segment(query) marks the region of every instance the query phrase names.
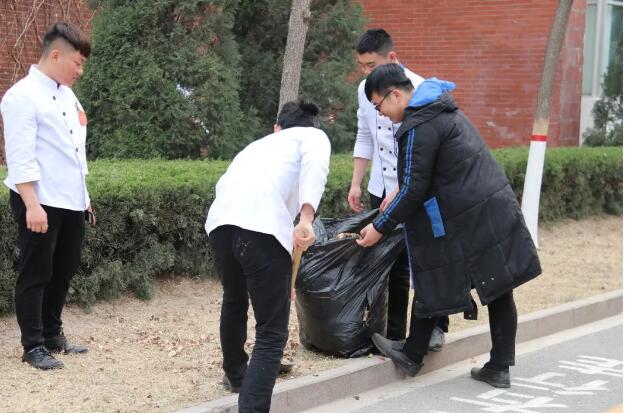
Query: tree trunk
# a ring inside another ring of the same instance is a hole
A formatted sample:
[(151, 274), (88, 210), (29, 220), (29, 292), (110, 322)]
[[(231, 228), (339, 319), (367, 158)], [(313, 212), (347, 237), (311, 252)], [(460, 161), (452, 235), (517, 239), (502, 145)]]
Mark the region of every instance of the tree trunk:
[(522, 201), (522, 209), (526, 223), (536, 246), (538, 246), (538, 236), (537, 231), (540, 194), (544, 160), (550, 121), (551, 103), (554, 82), (557, 72), (560, 53), (567, 28), (567, 24), (572, 6), (573, 0), (559, 0), (556, 12), (548, 39), (545, 53), (543, 70), (538, 93), (537, 106), (534, 118), (531, 141)]
[(554, 81), (556, 77), (560, 53), (566, 32), (569, 17), (573, 2), (573, 0), (559, 0), (559, 2), (547, 43), (545, 54), (543, 70), (539, 89), (536, 112), (535, 113), (533, 127), (533, 135), (548, 135), (551, 108), (551, 101)]
[(310, 10), (310, 0), (293, 0), (289, 23), (287, 42), (284, 55), (283, 69), (278, 110), (278, 114), (284, 103), (298, 99), (301, 68), (305, 43), (309, 20), (311, 15)]

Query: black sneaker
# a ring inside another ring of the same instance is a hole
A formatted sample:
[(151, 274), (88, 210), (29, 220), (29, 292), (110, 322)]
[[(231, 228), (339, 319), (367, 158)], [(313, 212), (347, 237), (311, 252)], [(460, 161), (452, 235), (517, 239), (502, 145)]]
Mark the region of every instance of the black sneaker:
[(60, 361), (54, 358), (50, 353), (44, 346), (40, 345), (32, 349), (27, 352), (25, 351), (22, 357), (22, 362), (26, 362), (32, 366), (39, 369), (44, 370), (56, 369), (63, 368), (64, 364)]
[(73, 354), (86, 353), (88, 350), (88, 348), (83, 346), (75, 345), (70, 344), (62, 331), (57, 336), (44, 339), (44, 346), (51, 352), (59, 353), (62, 352), (65, 354)]
[(284, 359), (282, 359), (280, 365), (278, 374), (281, 375), (285, 375), (291, 373), (295, 364), (292, 360)]
[(486, 367), (480, 368), (471, 368), (471, 376), (473, 379), (487, 383), (494, 387), (499, 388), (511, 388), (510, 377), (510, 373), (507, 371), (500, 371), (492, 370)]
[(417, 363), (410, 359), (403, 351), (404, 341), (394, 341), (387, 339), (376, 332), (372, 337), (373, 342), (383, 355), (389, 358), (409, 376), (414, 377), (417, 375), (424, 363)]
[(428, 350), (434, 352), (439, 352), (441, 351), (445, 341), (445, 337), (444, 332), (439, 326), (435, 326), (432, 333), (430, 338)]
[(241, 386), (242, 385), (236, 386), (234, 386), (226, 375), (224, 374), (222, 381), (223, 384), (226, 389), (227, 390), (233, 393), (239, 393)]

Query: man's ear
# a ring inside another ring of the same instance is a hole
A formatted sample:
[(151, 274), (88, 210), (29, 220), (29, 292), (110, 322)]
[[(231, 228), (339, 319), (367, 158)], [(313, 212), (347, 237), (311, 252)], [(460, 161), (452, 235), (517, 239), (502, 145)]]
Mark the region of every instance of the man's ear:
[(387, 56), (389, 62), (392, 63), (397, 63), (398, 61), (397, 53), (394, 51), (390, 51)]
[(397, 104), (404, 105), (410, 100), (411, 96), (411, 94), (407, 94), (404, 90), (398, 89), (394, 89), (391, 94), (395, 96), (394, 100)]
[(49, 53), (47, 59), (56, 62), (58, 61), (61, 55), (61, 50), (57, 48), (53, 48)]
[(274, 128), (274, 133), (280, 132), (282, 130), (281, 126), (277, 125), (279, 124), (274, 124), (273, 130)]

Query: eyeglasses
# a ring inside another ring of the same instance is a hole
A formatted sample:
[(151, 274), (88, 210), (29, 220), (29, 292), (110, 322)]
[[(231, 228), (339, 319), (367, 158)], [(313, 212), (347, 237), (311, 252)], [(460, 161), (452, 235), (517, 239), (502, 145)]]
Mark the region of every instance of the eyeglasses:
[(383, 97), (379, 103), (375, 105), (374, 106), (377, 111), (380, 112), (380, 107), (384, 101), (390, 94), (393, 90), (394, 89), (390, 89)]

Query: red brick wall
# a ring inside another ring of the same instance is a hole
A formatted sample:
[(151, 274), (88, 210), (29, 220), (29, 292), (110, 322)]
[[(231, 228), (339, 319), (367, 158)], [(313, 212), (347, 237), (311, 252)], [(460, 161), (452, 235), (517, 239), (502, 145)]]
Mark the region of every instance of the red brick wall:
[[(87, 8), (83, 0), (48, 0), (44, 1), (22, 0), (1, 0), (0, 5), (0, 100), (9, 87), (26, 75), (31, 64), (36, 63), (40, 55), (42, 38), (48, 28), (57, 21), (67, 21), (75, 24), (88, 33), (93, 12)], [(2, 134), (2, 122), (0, 118), (0, 165), (4, 159), (4, 144)]]
[[(370, 27), (383, 27), (393, 36), (401, 60), (412, 70), (425, 77), (433, 76), (455, 81), (458, 87), (454, 94), (462, 108), (474, 122), (490, 145), (496, 147), (527, 144), (531, 131), (546, 42), (556, 8), (557, 0), (422, 0), (418, 2), (409, 0), (356, 0), (364, 6), (365, 13), (370, 19)], [(43, 2), (28, 0), (2, 0), (0, 4), (0, 98), (11, 85), (24, 76), (30, 65), (38, 60), (42, 37), (48, 27), (56, 21), (65, 20), (75, 23), (89, 33), (92, 14), (82, 0), (52, 0)], [(578, 137), (582, 80), (583, 46), (586, 0), (575, 0), (560, 60), (560, 67), (554, 89), (549, 145), (578, 145)], [(1, 133), (2, 127), (0, 119), (0, 147), (4, 147)], [(0, 164), (3, 160), (3, 150), (0, 150)]]
[(561, 57), (561, 63), (559, 83), (560, 88), (555, 90), (554, 96), (558, 99), (560, 106), (558, 114), (553, 111), (551, 118), (553, 128), (554, 123), (558, 123), (558, 132), (551, 134), (559, 137), (558, 144), (562, 146), (575, 146), (579, 144), (580, 115), (582, 90), (583, 62), (583, 50), (586, 14), (586, 1), (574, 1)]
[[(364, 12), (370, 19), (369, 28), (382, 27), (392, 35), (401, 61), (412, 70), (424, 77), (434, 76), (457, 82), (457, 88), (454, 95), (461, 107), (477, 126), (491, 147), (526, 145), (530, 137), (547, 38), (556, 9), (557, 0), (422, 0), (418, 2), (407, 0), (356, 0), (364, 6)], [(586, 0), (574, 0), (566, 37), (560, 58), (560, 68), (554, 87), (549, 146), (577, 145), (579, 124), (582, 77), (583, 42)]]

